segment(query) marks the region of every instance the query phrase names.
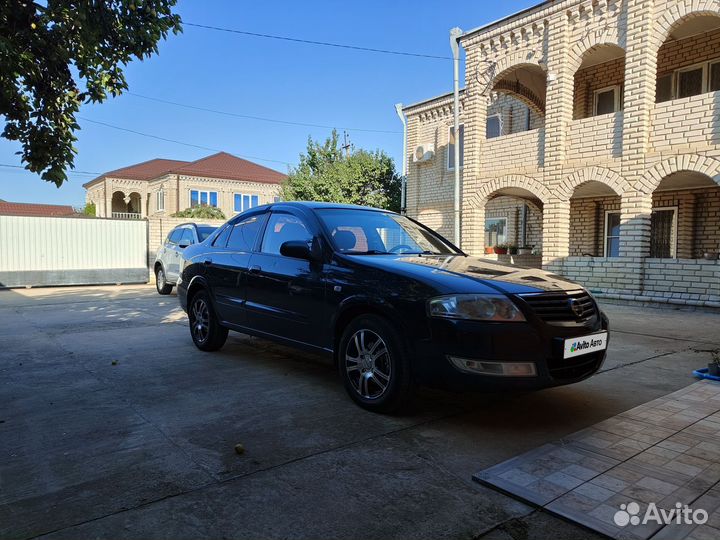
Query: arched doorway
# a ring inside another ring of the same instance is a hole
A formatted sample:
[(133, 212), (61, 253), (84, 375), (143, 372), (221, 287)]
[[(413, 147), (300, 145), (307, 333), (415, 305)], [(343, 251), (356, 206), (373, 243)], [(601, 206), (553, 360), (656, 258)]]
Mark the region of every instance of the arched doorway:
[(614, 113), (622, 110), (624, 76), (625, 72), (625, 51), (616, 44), (598, 44), (585, 51), (582, 56), (580, 65), (574, 75), (573, 110), (573, 116), (575, 120)]
[(545, 122), (545, 107), (547, 78), (545, 70), (539, 64), (523, 63), (507, 69), (497, 75), (491, 84), (490, 100), (487, 111), (486, 136), (489, 139), (511, 134), (542, 128)]
[(653, 192), (652, 199), (650, 250), (649, 257), (656, 258), (701, 259), (707, 256), (716, 260), (720, 249), (720, 187), (707, 175), (692, 171), (680, 171), (665, 176)]
[(709, 92), (720, 90), (720, 15), (706, 12), (689, 14), (675, 22), (668, 30), (664, 41), (657, 51), (657, 63), (656, 102), (660, 103), (694, 96)]
[(524, 256), (523, 265), (541, 267), (541, 258), (539, 254), (542, 248), (543, 230), (543, 202), (535, 195), (526, 189), (515, 187), (506, 187), (492, 193), (487, 197), (484, 208), (484, 243), (486, 255), (511, 256)]
[(569, 256), (586, 257), (620, 257), (621, 198), (622, 194), (617, 192), (607, 184), (594, 180), (589, 180), (575, 187), (570, 198)]
[(122, 219), (140, 219), (142, 214), (142, 198), (139, 192), (133, 192), (128, 195), (121, 191), (115, 191), (112, 196), (111, 205), (112, 217)]

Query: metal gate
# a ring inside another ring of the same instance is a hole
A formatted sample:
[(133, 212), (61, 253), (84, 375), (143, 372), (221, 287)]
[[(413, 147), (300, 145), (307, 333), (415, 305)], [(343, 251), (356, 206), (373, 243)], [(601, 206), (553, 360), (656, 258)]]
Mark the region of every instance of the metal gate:
[(147, 260), (147, 221), (101, 219), (76, 217), (71, 218), (0, 216), (0, 287), (13, 287), (129, 283), (144, 283), (148, 281)]

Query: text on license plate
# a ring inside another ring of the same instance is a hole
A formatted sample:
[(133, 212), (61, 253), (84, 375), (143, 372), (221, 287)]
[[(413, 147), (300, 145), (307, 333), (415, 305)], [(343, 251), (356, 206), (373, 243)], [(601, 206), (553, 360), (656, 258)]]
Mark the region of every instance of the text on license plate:
[(605, 350), (607, 347), (607, 342), (608, 332), (602, 332), (593, 334), (566, 339), (564, 342), (564, 354), (563, 358), (569, 358), (582, 355), (601, 350)]

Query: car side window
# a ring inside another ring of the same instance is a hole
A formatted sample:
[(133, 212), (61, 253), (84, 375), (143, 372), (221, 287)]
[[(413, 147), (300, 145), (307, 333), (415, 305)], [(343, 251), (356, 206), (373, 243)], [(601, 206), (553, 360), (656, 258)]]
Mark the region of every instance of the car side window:
[(168, 243), (174, 244), (178, 244), (183, 234), (183, 229), (175, 229), (169, 234), (168, 239)]
[(193, 233), (191, 229), (185, 228), (182, 233), (179, 243), (181, 245), (189, 246), (195, 243)]
[(230, 249), (242, 252), (251, 252), (255, 246), (256, 240), (263, 224), (265, 215), (262, 214), (249, 217), (240, 221), (230, 228), (231, 230), (227, 246)]
[(307, 227), (300, 218), (290, 214), (273, 213), (271, 216), (266, 227), (261, 250), (263, 253), (272, 254), (280, 254), (280, 248), (283, 243), (289, 241), (310, 241), (312, 236)]
[(233, 228), (233, 225), (226, 226), (214, 240), (212, 244), (214, 247), (225, 248), (227, 244), (228, 239)]

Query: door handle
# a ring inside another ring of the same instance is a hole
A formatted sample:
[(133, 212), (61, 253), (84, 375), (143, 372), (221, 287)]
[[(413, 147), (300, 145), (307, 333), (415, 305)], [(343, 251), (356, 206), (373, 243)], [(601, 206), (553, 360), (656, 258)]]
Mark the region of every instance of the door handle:
[(253, 274), (257, 274), (261, 272), (261, 267), (258, 265), (254, 265), (249, 268), (249, 272)]
[(205, 259), (203, 262), (204, 265), (207, 266), (211, 265), (212, 263), (212, 259)]

